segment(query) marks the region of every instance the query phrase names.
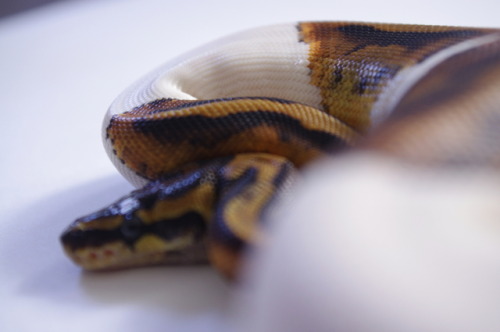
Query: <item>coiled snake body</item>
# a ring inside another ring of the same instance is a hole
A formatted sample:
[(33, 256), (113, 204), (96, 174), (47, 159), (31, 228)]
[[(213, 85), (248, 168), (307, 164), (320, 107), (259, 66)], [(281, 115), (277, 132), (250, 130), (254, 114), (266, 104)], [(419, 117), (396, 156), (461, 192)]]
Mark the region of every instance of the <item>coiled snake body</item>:
[(435, 167), (485, 167), (499, 169), (500, 163), (500, 32), (494, 29), (332, 22), (305, 22), (260, 28), (238, 34), (210, 44), (164, 66), (144, 78), (120, 95), (110, 107), (104, 122), (104, 143), (109, 156), (122, 174), (139, 189), (102, 210), (76, 220), (61, 236), (65, 251), (75, 262), (86, 269), (95, 270), (153, 264), (203, 261), (207, 259), (226, 276), (235, 277), (243, 250), (258, 243), (262, 237), (262, 220), (303, 166), (319, 158), (333, 155), (353, 146), (391, 155), (406, 162)]

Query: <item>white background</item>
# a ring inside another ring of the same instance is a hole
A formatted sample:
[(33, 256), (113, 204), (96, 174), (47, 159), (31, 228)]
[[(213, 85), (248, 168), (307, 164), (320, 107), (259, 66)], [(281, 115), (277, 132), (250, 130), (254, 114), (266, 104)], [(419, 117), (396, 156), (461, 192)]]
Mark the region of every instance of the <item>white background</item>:
[(101, 145), (100, 131), (102, 117), (114, 97), (137, 78), (168, 59), (225, 34), (260, 25), (301, 20), (345, 20), (480, 26), (497, 26), (500, 6), (496, 1), (351, 1), (218, 1), (100, 0), (59, 3), (0, 20), (0, 175), (0, 331), (222, 331), (231, 305), (231, 288), (208, 267), (152, 268), (106, 274), (85, 274), (64, 257), (58, 242), (59, 233), (75, 218), (103, 206), (129, 191), (131, 187), (117, 173), (108, 160)]

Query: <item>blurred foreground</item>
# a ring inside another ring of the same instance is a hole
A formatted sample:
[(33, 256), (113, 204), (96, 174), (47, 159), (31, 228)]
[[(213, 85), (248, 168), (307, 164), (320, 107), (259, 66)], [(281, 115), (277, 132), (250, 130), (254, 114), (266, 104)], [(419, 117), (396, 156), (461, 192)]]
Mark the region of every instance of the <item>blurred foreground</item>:
[(334, 163), (324, 163), (311, 168), (294, 201), (287, 205), (268, 247), (255, 255), (249, 270), (251, 276), (239, 295), (237, 322), (241, 332), (346, 331), (372, 332), (409, 331), (500, 331), (500, 215), (500, 179), (495, 172), (466, 170), (428, 170), (402, 166), (394, 161), (368, 154), (345, 156)]

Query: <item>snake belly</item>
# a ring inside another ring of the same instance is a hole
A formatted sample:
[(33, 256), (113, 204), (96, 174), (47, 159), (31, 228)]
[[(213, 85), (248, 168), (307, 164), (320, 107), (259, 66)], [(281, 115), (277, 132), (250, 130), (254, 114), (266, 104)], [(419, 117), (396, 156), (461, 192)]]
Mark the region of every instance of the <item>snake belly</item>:
[(104, 144), (109, 156), (122, 175), (138, 189), (101, 210), (78, 219), (61, 235), (64, 250), (74, 262), (89, 270), (100, 270), (158, 264), (210, 262), (225, 276), (233, 279), (239, 271), (242, 252), (264, 241), (266, 216), (304, 166), (317, 159), (334, 155), (348, 149), (367, 149), (397, 157), (404, 161), (437, 167), (453, 165), (477, 165), (496, 168), (500, 167), (500, 96), (500, 35), (498, 29), (340, 22), (303, 22), (258, 28), (221, 39), (170, 62), (146, 76), (121, 94), (110, 107), (103, 123)]

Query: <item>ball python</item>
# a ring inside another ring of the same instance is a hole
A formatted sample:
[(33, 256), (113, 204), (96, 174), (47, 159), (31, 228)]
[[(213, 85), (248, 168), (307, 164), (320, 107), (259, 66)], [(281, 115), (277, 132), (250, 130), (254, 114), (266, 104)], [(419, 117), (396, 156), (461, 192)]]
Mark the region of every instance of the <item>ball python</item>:
[(402, 162), (433, 167), (476, 167), (500, 169), (500, 33), (498, 29), (415, 25), (341, 22), (301, 22), (257, 28), (221, 39), (170, 62), (144, 77), (122, 93), (110, 106), (103, 123), (103, 138), (106, 151), (119, 172), (138, 189), (101, 210), (77, 219), (63, 232), (61, 239), (64, 250), (75, 263), (88, 270), (104, 270), (148, 265), (209, 262), (226, 277), (235, 278), (239, 273), (243, 252), (266, 241), (267, 217), (307, 164), (322, 158), (331, 158), (349, 151), (367, 150), (397, 158)]

